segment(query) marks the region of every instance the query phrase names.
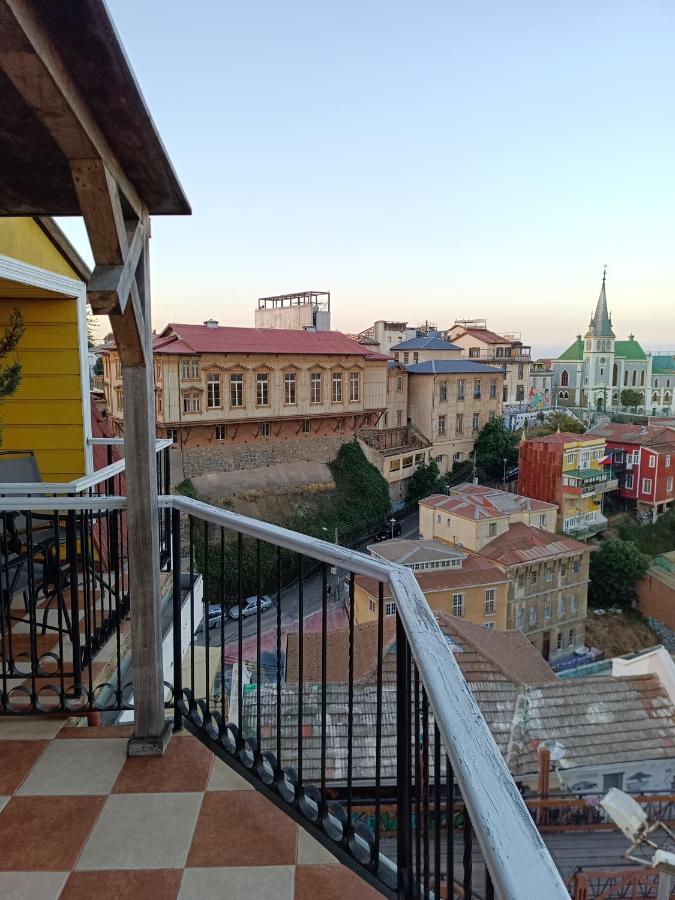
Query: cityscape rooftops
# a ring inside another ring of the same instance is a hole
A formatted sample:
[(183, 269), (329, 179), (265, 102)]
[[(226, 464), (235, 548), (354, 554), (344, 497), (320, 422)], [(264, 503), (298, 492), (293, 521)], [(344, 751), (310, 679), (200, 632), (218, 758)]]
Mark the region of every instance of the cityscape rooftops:
[(517, 522), (510, 525), (508, 530), (492, 540), (479, 551), (480, 554), (493, 560), (501, 565), (508, 566), (557, 558), (564, 555), (577, 555), (594, 548), (570, 538), (538, 528), (533, 527), (521, 522)]
[[(464, 559), (461, 567), (445, 568), (429, 572), (421, 571), (413, 572), (423, 593), (433, 593), (479, 586), (490, 586), (509, 582), (509, 578), (501, 568), (491, 560), (472, 553)], [(356, 576), (356, 583), (365, 591), (373, 597), (378, 597), (379, 583), (376, 579), (369, 576)], [(391, 599), (392, 595), (390, 587), (385, 583), (384, 588), (384, 599)]]
[(430, 540), (417, 540), (394, 538), (367, 547), (372, 556), (377, 556), (392, 562), (410, 567), (421, 564), (430, 564), (431, 568), (445, 567), (451, 563), (458, 567), (467, 557), (466, 553), (453, 546), (440, 541)]
[(602, 436), (589, 433), (581, 434), (573, 432), (555, 432), (551, 434), (526, 439), (529, 444), (559, 444), (564, 445), (572, 443), (578, 443), (582, 444), (589, 443), (598, 443)]
[(614, 443), (625, 443), (659, 448), (663, 445), (672, 444), (675, 440), (675, 427), (646, 425), (627, 423), (605, 423), (594, 426), (587, 434), (596, 435)]
[(451, 489), (448, 495), (440, 494), (432, 495), (420, 501), (420, 505), (443, 510), (470, 519), (490, 519), (505, 516), (509, 516), (521, 511), (532, 511), (557, 509), (555, 504), (481, 485), (466, 484)]
[(456, 322), (454, 328), (461, 328), (462, 332), (486, 343), (493, 344), (506, 344), (510, 345), (514, 344), (519, 345), (523, 342), (519, 340), (515, 340), (511, 337), (498, 334), (486, 328), (478, 327), (466, 327), (460, 322)]
[(392, 351), (423, 350), (454, 350), (459, 352), (460, 348), (453, 344), (435, 336), (423, 336), (410, 339), (391, 347)]
[(503, 374), (501, 369), (477, 363), (469, 359), (459, 359), (455, 360), (432, 360), (406, 366), (408, 372), (414, 374), (484, 374), (501, 375)]

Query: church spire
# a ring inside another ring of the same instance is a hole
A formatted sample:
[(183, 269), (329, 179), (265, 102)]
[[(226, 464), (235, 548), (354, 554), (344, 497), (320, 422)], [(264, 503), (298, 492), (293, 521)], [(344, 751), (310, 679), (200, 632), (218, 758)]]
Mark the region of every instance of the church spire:
[(606, 275), (607, 265), (604, 266), (602, 284), (595, 312), (592, 318), (593, 326), (593, 333), (595, 337), (615, 337), (612, 328), (610, 318), (608, 313), (606, 297)]

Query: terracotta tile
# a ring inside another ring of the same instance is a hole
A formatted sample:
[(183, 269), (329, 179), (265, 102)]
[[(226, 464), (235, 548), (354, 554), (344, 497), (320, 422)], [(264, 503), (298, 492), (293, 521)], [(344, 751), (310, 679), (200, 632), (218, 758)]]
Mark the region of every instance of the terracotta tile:
[(347, 867), (337, 864), (335, 865), (320, 865), (296, 866), (295, 877), (295, 900), (315, 900), (319, 897), (323, 900), (375, 900), (383, 896)]
[(261, 795), (248, 791), (229, 791), (225, 792), (208, 792), (204, 797), (187, 863), (191, 867), (207, 867), (292, 865), (296, 860), (297, 826), (286, 814)]
[(126, 761), (113, 787), (113, 793), (200, 792), (205, 790), (214, 760), (214, 754), (196, 739), (172, 739), (163, 757), (131, 758)]
[(61, 729), (57, 736), (58, 739), (96, 739), (119, 738), (130, 738), (133, 734), (133, 725), (126, 726), (97, 726), (65, 727)]
[(71, 874), (58, 900), (89, 900), (94, 897), (98, 900), (176, 900), (183, 873), (181, 869), (154, 869), (152, 870), (103, 870), (88, 872), (75, 872)]
[(72, 869), (103, 806), (105, 798), (84, 796), (72, 797), (30, 797), (12, 797), (0, 816), (0, 869), (7, 871), (25, 870), (28, 865), (32, 870), (47, 871), (63, 871)]
[(57, 719), (43, 716), (37, 717), (17, 717), (0, 719), (0, 740), (36, 740), (51, 739), (55, 737), (63, 727), (65, 721), (61, 718)]
[(7, 741), (0, 741), (0, 794), (13, 794), (21, 784), (32, 768), (35, 763), (49, 743), (48, 741), (30, 741), (11, 740)]

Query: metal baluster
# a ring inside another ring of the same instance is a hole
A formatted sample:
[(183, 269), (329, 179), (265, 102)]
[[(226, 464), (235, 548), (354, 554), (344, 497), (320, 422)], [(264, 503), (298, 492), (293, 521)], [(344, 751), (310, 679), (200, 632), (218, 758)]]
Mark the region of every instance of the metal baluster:
[(298, 646), (298, 709), (297, 732), (297, 792), (300, 796), (302, 786), (303, 774), (303, 749), (302, 745), (303, 723), (304, 665), (304, 587), (303, 556), (299, 553), (298, 582), (298, 621), (299, 625)]
[(36, 609), (37, 599), (35, 587), (34, 557), (32, 523), (32, 513), (29, 509), (26, 513), (27, 566), (28, 565), (29, 624), (30, 634), (30, 655), (31, 705), (34, 710), (37, 702), (37, 691), (36, 672), (38, 665), (37, 640), (37, 628)]
[(243, 618), (242, 614), (243, 592), (243, 536), (241, 532), (237, 532), (238, 564), (238, 586), (237, 590), (238, 616), (238, 677), (237, 681), (238, 699), (238, 708), (237, 706), (239, 739), (243, 746), (243, 666), (242, 662), (243, 650)]
[(261, 570), (261, 543), (259, 539), (256, 539), (256, 594), (257, 598), (256, 609), (256, 757), (258, 761), (261, 757), (262, 752), (261, 741), (262, 730), (261, 725), (261, 682), (262, 678), (261, 665), (261, 599), (262, 595)]
[(447, 898), (453, 897), (455, 876), (454, 875), (454, 773), (448, 756), (446, 754), (446, 810), (447, 820), (446, 843), (446, 866)]
[(85, 609), (87, 614), (85, 621), (86, 636), (87, 660), (88, 705), (90, 704), (93, 692), (93, 655), (94, 633), (95, 597), (92, 602), (92, 590), (93, 586), (90, 582), (90, 573), (91, 569), (89, 555), (89, 543), (87, 538), (88, 530), (89, 512), (85, 510), (80, 520), (80, 541), (83, 560), (82, 565), (84, 584)]
[(413, 703), (414, 713), (412, 741), (412, 751), (414, 755), (415, 823), (415, 860), (414, 883), (414, 896), (418, 897), (420, 893), (420, 885), (422, 870), (421, 825), (421, 796), (420, 735), (419, 673), (416, 665), (413, 661), (414, 702)]
[(322, 563), (322, 623), (321, 646), (321, 680), (322, 684), (321, 707), (321, 761), (320, 768), (321, 790), (321, 807), (325, 805), (326, 791), (326, 755), (327, 733), (327, 592), (328, 588), (327, 565)]
[(204, 561), (203, 565), (204, 573), (204, 589), (205, 593), (204, 616), (205, 666), (205, 676), (206, 680), (205, 689), (205, 698), (207, 711), (210, 711), (211, 701), (210, 647), (209, 592), (211, 585), (209, 575), (209, 564), (210, 560), (209, 545), (209, 523), (205, 519), (204, 524)]
[[(190, 687), (193, 699), (195, 694), (195, 637), (194, 603), (190, 603)], [(191, 514), (188, 518), (189, 526), (189, 561), (190, 591), (194, 591), (194, 521)]]
[[(4, 710), (8, 702), (8, 688), (7, 675), (10, 668), (12, 656), (11, 651), (11, 602), (9, 582), (9, 567), (8, 562), (9, 552), (7, 536), (7, 512), (2, 512), (2, 541), (1, 545), (2, 551), (2, 586), (1, 584), (2, 599), (0, 603), (0, 644), (2, 655), (2, 689), (3, 695), (0, 707)], [(6, 625), (8, 629), (7, 642), (5, 635)]]
[(220, 617), (220, 675), (221, 713), (224, 722), (226, 721), (225, 700), (225, 657), (224, 650), (225, 618), (226, 614), (225, 605), (225, 530), (221, 525), (220, 532), (220, 566), (219, 593), (221, 614)]
[[(180, 702), (182, 698), (182, 647), (181, 634), (182, 630), (181, 621), (182, 592), (181, 577), (181, 547), (180, 510), (172, 509), (171, 531), (172, 537), (172, 564), (173, 568), (172, 579), (173, 646), (174, 680), (173, 690), (174, 694), (174, 731), (182, 729), (182, 717), (180, 709)], [(190, 584), (189, 602), (192, 606), (192, 591), (194, 587)]]
[(396, 616), (396, 646), (397, 650), (396, 669), (396, 684), (397, 776), (396, 780), (397, 820), (397, 864), (399, 872), (399, 894), (404, 897), (410, 896), (411, 888), (412, 836), (411, 825), (411, 795), (410, 788), (411, 774), (410, 745), (411, 741), (409, 652), (404, 628), (397, 611)]
[(55, 581), (54, 588), (56, 590), (57, 608), (58, 652), (59, 657), (58, 670), (60, 689), (60, 709), (64, 708), (65, 691), (63, 625), (64, 604), (62, 578), (59, 526), (59, 515), (55, 510), (52, 522), (55, 546), (53, 551), (54, 557), (54, 577)]
[(440, 897), (441, 885), (441, 740), (438, 726), (434, 717), (434, 891), (436, 899)]
[(277, 599), (276, 622), (276, 673), (277, 677), (276, 692), (277, 705), (276, 710), (276, 739), (277, 761), (277, 772), (280, 772), (282, 768), (281, 755), (282, 751), (281, 736), (281, 612), (282, 556), (281, 547), (277, 547)]
[(352, 832), (353, 772), (353, 705), (354, 683), (354, 646), (355, 602), (354, 598), (355, 576), (352, 571), (349, 582), (349, 641), (348, 664), (348, 723), (347, 770), (347, 821), (346, 828), (348, 837)]
[(485, 867), (485, 900), (495, 900), (495, 894), (494, 887), (490, 873), (486, 862)]
[(472, 827), (467, 806), (464, 802), (463, 852), (463, 887), (465, 900), (471, 900), (472, 894), (472, 844), (473, 840), (472, 833)]
[(79, 686), (82, 680), (81, 666), (82, 662), (80, 635), (79, 585), (77, 559), (77, 522), (75, 510), (70, 510), (67, 515), (66, 532), (66, 543), (69, 571), (71, 624), (72, 661), (74, 690), (75, 696), (79, 696)]
[(430, 815), (429, 810), (429, 730), (428, 725), (429, 713), (428, 700), (425, 688), (422, 684), (422, 758), (421, 762), (422, 776), (423, 814), (422, 830), (423, 852), (423, 894), (425, 898), (429, 898), (430, 878), (430, 857), (429, 834)]
[(377, 662), (376, 733), (376, 743), (375, 798), (375, 827), (373, 856), (375, 871), (379, 869), (379, 863), (381, 832), (381, 775), (383, 698), (382, 694), (383, 684), (384, 602), (384, 583), (379, 581), (378, 590), (378, 605)]

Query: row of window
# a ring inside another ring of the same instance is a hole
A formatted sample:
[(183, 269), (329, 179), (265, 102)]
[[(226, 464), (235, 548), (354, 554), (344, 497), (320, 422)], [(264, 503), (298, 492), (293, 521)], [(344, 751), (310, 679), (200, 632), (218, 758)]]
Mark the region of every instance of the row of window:
[[(496, 612), (496, 589), (490, 588), (485, 590), (484, 611), (484, 615), (494, 615)], [(459, 617), (463, 617), (465, 613), (465, 596), (463, 592), (453, 593), (452, 604), (452, 614)]]
[[(207, 376), (206, 409), (221, 409), (223, 405), (221, 374), (210, 371)], [(232, 372), (229, 376), (229, 408), (243, 408), (245, 404), (245, 374)], [(266, 372), (257, 372), (255, 380), (256, 407), (265, 407), (270, 405), (270, 374)], [(298, 377), (296, 372), (285, 372), (283, 383), (283, 402), (288, 406), (297, 404)], [(319, 404), (323, 402), (323, 372), (311, 372), (310, 377), (310, 404)], [(331, 372), (331, 403), (342, 403), (344, 398), (344, 373), (340, 371)], [(360, 401), (361, 385), (361, 372), (348, 372), (347, 392), (349, 402), (356, 402)], [(183, 393), (183, 412), (189, 414), (201, 412), (201, 394), (193, 390)]]
[[(272, 435), (272, 422), (257, 422), (257, 431), (256, 436), (268, 437)], [(226, 440), (228, 436), (227, 425), (217, 425), (214, 429), (214, 439), (220, 441)], [(304, 434), (311, 434), (313, 430), (311, 419), (303, 419), (300, 423), (300, 432)], [(166, 434), (174, 443), (178, 443), (179, 437), (179, 433), (178, 428), (173, 427), (169, 427)], [(335, 419), (336, 427), (336, 431), (344, 431), (346, 427), (346, 420), (343, 416)]]
[[(552, 605), (551, 601), (545, 601), (543, 611), (543, 620), (544, 624), (550, 623), (552, 615)], [(566, 603), (565, 598), (561, 596), (558, 600), (558, 610), (557, 615), (558, 621), (564, 620), (566, 613)], [(518, 607), (516, 610), (516, 628), (523, 630), (525, 612), (524, 608)], [(537, 624), (538, 611), (536, 606), (530, 606), (529, 610), (528, 623), (531, 627)], [(572, 595), (570, 599), (570, 614), (575, 615), (578, 610), (578, 601), (576, 595)]]
[[(439, 436), (447, 435), (448, 431), (447, 427), (448, 423), (448, 417), (444, 414), (438, 416), (437, 425), (437, 432)], [(455, 434), (458, 435), (464, 434), (464, 414), (457, 414), (455, 420)], [(480, 413), (472, 413), (472, 432), (478, 432), (481, 428), (481, 417)], [(490, 420), (496, 417), (496, 412), (491, 412), (489, 416)]]
[(413, 467), (413, 460), (415, 465), (419, 465), (425, 463), (426, 456), (424, 452), (411, 454), (398, 459), (392, 459), (389, 463), (389, 471), (391, 472)]
[(573, 465), (579, 463), (578, 468), (583, 469), (590, 467), (591, 460), (597, 461), (605, 456), (605, 448), (598, 448), (600, 449), (588, 450), (571, 451), (566, 454), (566, 464)]
[(453, 558), (451, 559), (431, 561), (411, 564), (407, 566), (413, 571), (423, 571), (444, 568), (462, 568), (462, 558)]
[[(653, 480), (649, 478), (642, 478), (642, 487), (641, 489), (643, 494), (651, 495), (653, 488)], [(632, 490), (634, 486), (634, 477), (632, 473), (626, 474), (625, 487), (628, 490)], [(668, 495), (673, 494), (673, 477), (671, 476), (667, 478), (666, 489)]]
[[(456, 383), (456, 399), (463, 402), (466, 398), (466, 383), (464, 379), (458, 379)], [(439, 401), (446, 401), (448, 397), (448, 383), (445, 379), (439, 382)], [(473, 399), (481, 399), (482, 395), (482, 379), (475, 379), (473, 382)], [(496, 399), (497, 395), (497, 379), (492, 379), (489, 384), (489, 399)]]
[[(544, 571), (544, 583), (552, 583), (554, 579), (554, 569), (551, 567), (546, 567)], [(539, 574), (536, 569), (532, 569), (529, 574), (529, 581), (530, 585), (537, 585), (539, 580)], [(579, 574), (581, 567), (581, 563), (579, 559), (574, 559), (571, 564), (570, 569), (572, 574)], [(526, 581), (526, 574), (521, 572), (517, 578), (517, 585), (519, 589), (523, 589)], [(560, 573), (561, 577), (566, 577), (568, 570), (568, 564), (563, 562), (560, 567)]]

